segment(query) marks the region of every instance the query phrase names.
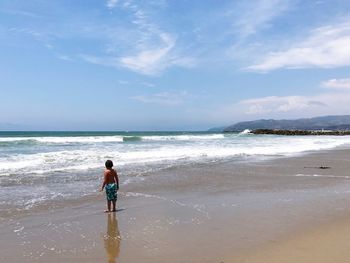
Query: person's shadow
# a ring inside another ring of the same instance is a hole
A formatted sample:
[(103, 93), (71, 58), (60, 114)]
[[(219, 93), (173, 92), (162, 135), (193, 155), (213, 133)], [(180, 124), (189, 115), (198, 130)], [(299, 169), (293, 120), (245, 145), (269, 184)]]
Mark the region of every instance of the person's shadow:
[(118, 222), (116, 217), (116, 213), (108, 213), (107, 218), (107, 232), (105, 236), (104, 237), (104, 246), (106, 250), (108, 261), (108, 263), (116, 263), (116, 261), (120, 251), (120, 235), (118, 227)]

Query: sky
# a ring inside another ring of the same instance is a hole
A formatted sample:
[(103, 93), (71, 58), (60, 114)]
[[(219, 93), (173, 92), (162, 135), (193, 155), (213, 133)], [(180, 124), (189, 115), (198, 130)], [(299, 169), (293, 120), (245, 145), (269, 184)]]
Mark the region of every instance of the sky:
[(242, 121), (261, 119), (292, 119), (328, 115), (345, 115), (350, 113), (350, 0), (252, 0), (248, 1), (220, 0), (73, 0), (0, 0), (0, 130), (206, 130), (213, 127), (227, 126)]

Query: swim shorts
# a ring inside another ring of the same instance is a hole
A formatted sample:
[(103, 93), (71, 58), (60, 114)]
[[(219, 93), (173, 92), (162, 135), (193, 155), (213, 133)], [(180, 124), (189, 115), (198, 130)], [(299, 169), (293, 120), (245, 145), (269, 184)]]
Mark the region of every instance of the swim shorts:
[(108, 201), (113, 201), (117, 200), (117, 185), (114, 183), (110, 184), (107, 184), (105, 188), (106, 190), (106, 196)]

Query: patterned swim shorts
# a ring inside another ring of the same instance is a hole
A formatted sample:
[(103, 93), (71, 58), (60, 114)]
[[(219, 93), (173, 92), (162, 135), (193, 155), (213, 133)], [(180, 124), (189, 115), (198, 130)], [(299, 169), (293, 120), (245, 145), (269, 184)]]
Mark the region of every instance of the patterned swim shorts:
[(117, 200), (117, 187), (115, 183), (111, 183), (113, 184), (107, 184), (105, 188), (106, 190), (106, 196), (108, 201), (113, 201)]

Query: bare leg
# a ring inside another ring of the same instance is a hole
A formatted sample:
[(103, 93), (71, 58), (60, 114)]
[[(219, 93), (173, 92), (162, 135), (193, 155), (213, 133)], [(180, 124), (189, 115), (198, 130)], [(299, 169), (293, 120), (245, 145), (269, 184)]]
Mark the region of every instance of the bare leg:
[(116, 210), (116, 200), (114, 200), (112, 201), (113, 205), (113, 210), (111, 211), (115, 212)]
[(110, 212), (111, 210), (111, 201), (108, 201), (107, 199), (107, 207), (109, 209), (104, 212)]

